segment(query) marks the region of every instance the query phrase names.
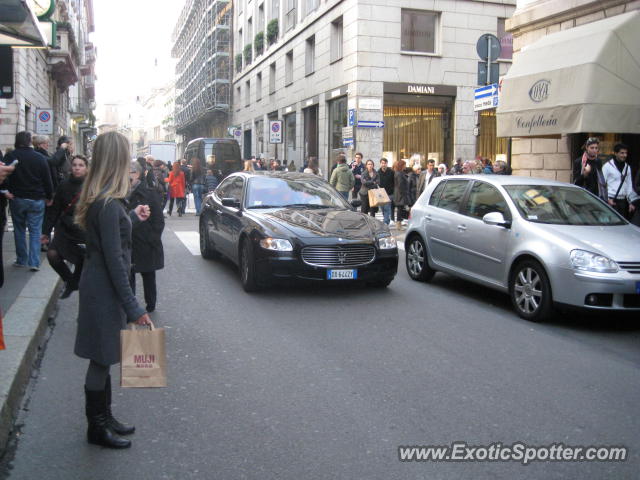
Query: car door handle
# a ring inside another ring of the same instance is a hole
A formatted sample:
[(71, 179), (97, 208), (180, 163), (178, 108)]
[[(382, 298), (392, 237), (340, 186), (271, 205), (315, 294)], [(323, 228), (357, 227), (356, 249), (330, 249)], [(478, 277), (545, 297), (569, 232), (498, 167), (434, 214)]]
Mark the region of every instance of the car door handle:
[(425, 215), (424, 217), (425, 221), (430, 222), (432, 219), (431, 215)]
[(459, 231), (463, 232), (467, 230), (467, 227), (464, 225), (458, 225), (457, 227), (458, 231)]

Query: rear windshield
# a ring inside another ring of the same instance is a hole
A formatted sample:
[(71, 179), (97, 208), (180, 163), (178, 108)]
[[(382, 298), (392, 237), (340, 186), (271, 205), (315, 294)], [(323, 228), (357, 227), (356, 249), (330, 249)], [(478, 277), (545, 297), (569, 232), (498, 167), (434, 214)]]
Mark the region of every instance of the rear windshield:
[(594, 226), (617, 225), (623, 225), (627, 223), (610, 207), (583, 189), (577, 187), (546, 185), (505, 185), (505, 189), (515, 204), (519, 212), (524, 219), (537, 223), (568, 225), (589, 225)]

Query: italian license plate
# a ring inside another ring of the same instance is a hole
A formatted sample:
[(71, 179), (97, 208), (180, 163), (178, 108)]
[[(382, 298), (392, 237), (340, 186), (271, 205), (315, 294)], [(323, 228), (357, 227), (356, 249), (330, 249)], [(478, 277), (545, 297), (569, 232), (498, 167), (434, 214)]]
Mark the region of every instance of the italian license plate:
[(640, 281), (637, 281), (636, 284), (636, 293), (639, 294), (640, 294)]
[(340, 280), (353, 279), (357, 279), (357, 269), (331, 269), (327, 271), (327, 280)]

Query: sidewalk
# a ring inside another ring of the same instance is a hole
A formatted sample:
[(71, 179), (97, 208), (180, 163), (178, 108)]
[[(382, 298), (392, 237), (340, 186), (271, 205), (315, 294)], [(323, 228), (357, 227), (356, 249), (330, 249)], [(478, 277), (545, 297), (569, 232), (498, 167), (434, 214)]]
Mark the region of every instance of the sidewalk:
[(15, 246), (12, 232), (6, 231), (3, 238), (4, 285), (0, 290), (0, 306), (4, 314), (3, 325), (6, 350), (0, 350), (0, 453), (4, 450), (30, 376), (33, 364), (38, 354), (48, 323), (48, 319), (54, 312), (58, 296), (60, 281), (58, 276), (51, 268), (44, 253), (41, 254), (41, 268), (39, 272), (32, 272), (27, 269), (12, 267), (15, 257)]

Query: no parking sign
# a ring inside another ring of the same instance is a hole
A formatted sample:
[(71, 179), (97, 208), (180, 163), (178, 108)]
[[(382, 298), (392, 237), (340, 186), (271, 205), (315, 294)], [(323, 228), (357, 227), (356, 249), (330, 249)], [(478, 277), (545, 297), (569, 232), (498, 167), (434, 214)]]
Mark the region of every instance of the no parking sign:
[(274, 144), (278, 144), (282, 143), (282, 126), (283, 122), (279, 120), (275, 121), (270, 121), (270, 139), (269, 143)]
[(53, 134), (53, 109), (44, 109), (36, 108), (36, 134), (45, 135), (49, 135)]

